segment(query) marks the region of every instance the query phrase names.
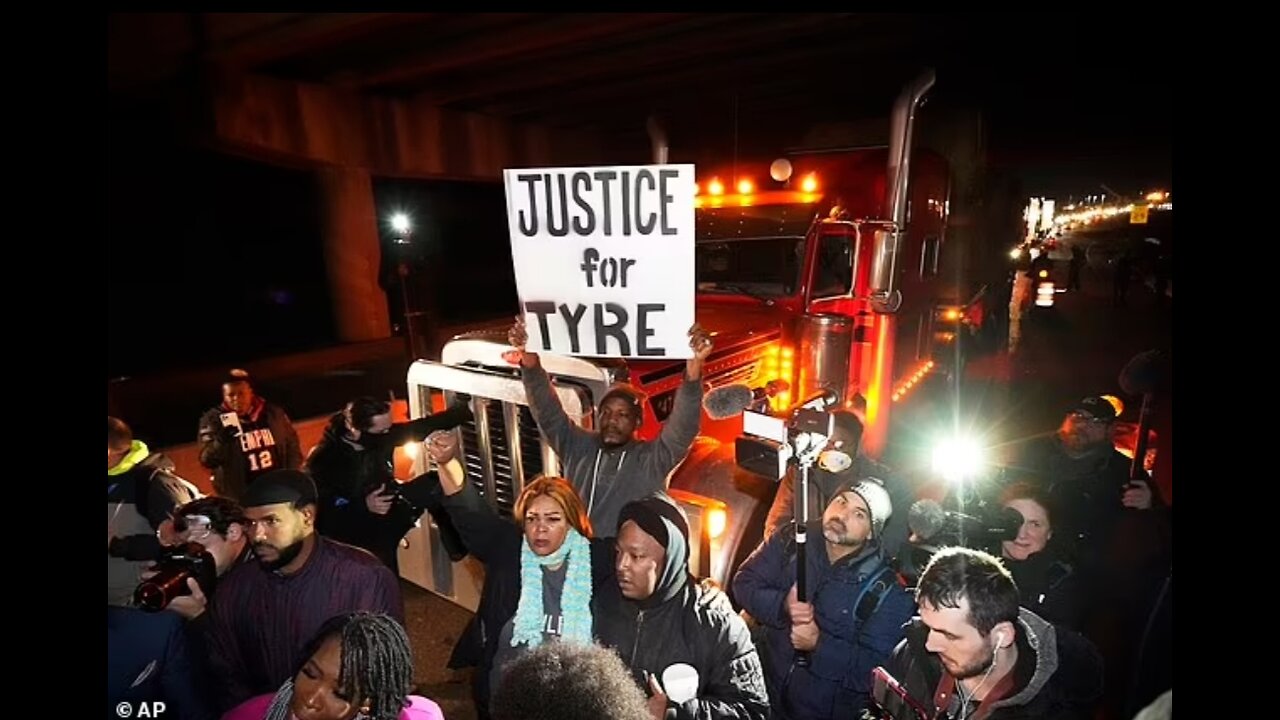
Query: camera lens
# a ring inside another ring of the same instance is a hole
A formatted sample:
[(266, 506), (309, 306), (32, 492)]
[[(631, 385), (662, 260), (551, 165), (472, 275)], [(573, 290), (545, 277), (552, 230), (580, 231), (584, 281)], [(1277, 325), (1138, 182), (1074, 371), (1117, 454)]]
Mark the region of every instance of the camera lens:
[(186, 581), (190, 574), (189, 569), (185, 567), (165, 568), (155, 576), (139, 585), (135, 591), (134, 598), (135, 606), (151, 612), (157, 612), (164, 609), (175, 597), (189, 592)]

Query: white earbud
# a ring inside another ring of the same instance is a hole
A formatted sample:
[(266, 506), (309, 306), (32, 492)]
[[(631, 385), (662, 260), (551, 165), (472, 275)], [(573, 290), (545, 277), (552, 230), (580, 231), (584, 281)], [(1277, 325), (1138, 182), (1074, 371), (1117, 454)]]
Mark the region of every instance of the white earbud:
[(996, 648), (999, 649), (1004, 647), (1004, 633), (997, 633), (995, 636)]

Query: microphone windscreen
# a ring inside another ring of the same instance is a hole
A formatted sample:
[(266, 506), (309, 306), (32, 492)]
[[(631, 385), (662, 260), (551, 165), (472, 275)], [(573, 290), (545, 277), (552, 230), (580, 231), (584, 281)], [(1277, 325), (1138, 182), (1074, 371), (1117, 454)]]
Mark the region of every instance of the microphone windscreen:
[(913, 503), (909, 510), (908, 519), (908, 528), (922, 540), (928, 540), (938, 533), (943, 527), (946, 517), (945, 511), (936, 501), (929, 499), (922, 499)]
[(754, 401), (754, 394), (751, 388), (745, 384), (737, 383), (716, 388), (707, 393), (703, 401), (703, 406), (709, 417), (715, 420), (721, 420), (736, 416), (751, 406)]

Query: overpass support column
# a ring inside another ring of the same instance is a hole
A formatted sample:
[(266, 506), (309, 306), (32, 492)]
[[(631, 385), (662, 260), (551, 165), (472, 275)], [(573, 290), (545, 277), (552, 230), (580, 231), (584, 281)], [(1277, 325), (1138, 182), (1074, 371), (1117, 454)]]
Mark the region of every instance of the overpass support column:
[(381, 251), (374, 197), (370, 173), (363, 168), (327, 166), (317, 170), (325, 262), (336, 332), (341, 342), (357, 342), (390, 337), (391, 330), (386, 296), (379, 283)]

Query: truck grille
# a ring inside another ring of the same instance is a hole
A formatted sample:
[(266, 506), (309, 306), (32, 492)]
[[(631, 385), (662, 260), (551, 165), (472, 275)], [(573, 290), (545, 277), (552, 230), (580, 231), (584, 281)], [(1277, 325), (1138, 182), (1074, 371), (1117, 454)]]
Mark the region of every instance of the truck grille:
[(463, 461), (467, 477), (476, 487), (503, 515), (510, 516), (517, 498), (523, 490), (525, 481), (543, 473), (542, 448), (541, 437), (531, 413), (526, 406), (486, 398), (472, 397), (473, 419), (461, 425)]

